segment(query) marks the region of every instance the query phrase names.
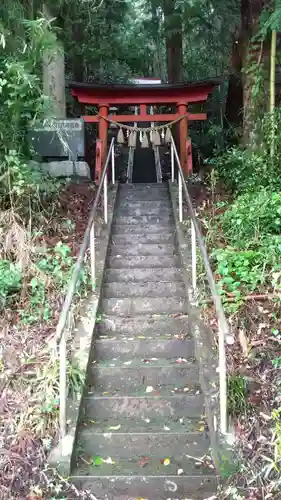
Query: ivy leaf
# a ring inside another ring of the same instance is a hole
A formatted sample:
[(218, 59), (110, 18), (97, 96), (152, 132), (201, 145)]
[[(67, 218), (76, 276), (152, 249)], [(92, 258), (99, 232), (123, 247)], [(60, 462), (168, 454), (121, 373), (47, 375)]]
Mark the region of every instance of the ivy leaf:
[(92, 457), (92, 458), (91, 462), (93, 466), (101, 466), (103, 463), (103, 459), (99, 456), (96, 456)]

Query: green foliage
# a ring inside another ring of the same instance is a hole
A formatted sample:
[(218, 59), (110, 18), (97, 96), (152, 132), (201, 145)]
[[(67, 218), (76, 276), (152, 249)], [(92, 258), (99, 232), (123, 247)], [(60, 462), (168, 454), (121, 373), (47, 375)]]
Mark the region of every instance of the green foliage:
[(238, 375), (232, 375), (228, 377), (228, 405), (229, 413), (234, 416), (244, 415), (249, 409), (249, 404), (247, 400), (247, 382), (244, 376)]
[(48, 103), (42, 94), (42, 56), (55, 49), (55, 39), (48, 21), (42, 18), (31, 20), (24, 18), (25, 11), (14, 2), (14, 8), (7, 11), (0, 6), (0, 14), (3, 13), (3, 22), (1, 34), (0, 71), (0, 194), (2, 208), (17, 207), (18, 200), (22, 206), (37, 193), (45, 188), (53, 191), (55, 183), (28, 165), (30, 155), (27, 142), (27, 132), (32, 123), (46, 115), (48, 108)]
[[(281, 137), (280, 133), (281, 127), (281, 110), (277, 109), (273, 116), (267, 113), (260, 119), (257, 128), (259, 131), (259, 148), (252, 149), (232, 148), (222, 154), (221, 153), (208, 162), (216, 166), (216, 170), (219, 177), (226, 187), (233, 192), (239, 193), (243, 193), (251, 191), (256, 191), (258, 187), (268, 187), (274, 190), (281, 188), (281, 175), (280, 171), (281, 159)], [(274, 156), (271, 157), (270, 152), (272, 140), (274, 140), (276, 146), (274, 152)], [(272, 133), (272, 124), (274, 121), (274, 129)]]
[[(27, 283), (28, 299), (24, 307), (20, 309), (21, 321), (25, 324), (33, 324), (37, 322), (50, 320), (53, 316), (51, 298), (55, 289), (60, 293), (64, 293), (67, 285), (72, 274), (75, 263), (75, 258), (70, 255), (71, 249), (60, 241), (53, 249), (49, 249), (41, 255), (36, 263), (36, 270), (35, 275), (31, 276)], [(79, 291), (80, 296), (84, 296), (90, 285), (90, 278), (87, 268), (81, 271)]]
[(12, 301), (13, 295), (19, 291), (21, 287), (21, 277), (22, 279), (21, 271), (18, 265), (16, 265), (11, 262), (7, 260), (2, 260), (1, 258), (0, 263), (0, 310), (2, 309)]
[(228, 308), (235, 310), (240, 306), (243, 296), (259, 289), (261, 285), (280, 291), (281, 279), (281, 238), (280, 234), (281, 218), (281, 193), (262, 188), (256, 192), (251, 192), (238, 196), (233, 204), (221, 215), (217, 219), (217, 230), (222, 230), (226, 245), (222, 248), (215, 249), (212, 255), (220, 290), (223, 296), (231, 294), (235, 301)]

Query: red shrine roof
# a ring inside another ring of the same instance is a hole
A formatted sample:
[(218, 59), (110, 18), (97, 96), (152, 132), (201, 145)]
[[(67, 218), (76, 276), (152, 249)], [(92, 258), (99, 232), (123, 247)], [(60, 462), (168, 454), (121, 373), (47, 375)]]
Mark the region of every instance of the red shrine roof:
[(221, 84), (221, 79), (211, 79), (202, 81), (193, 81), (177, 84), (171, 84), (167, 83), (161, 84), (147, 84), (143, 83), (139, 84), (117, 84), (111, 83), (107, 84), (99, 83), (89, 83), (69, 81), (66, 85), (70, 89), (73, 96), (77, 98), (80, 102), (90, 104), (97, 104), (107, 102), (111, 104), (137, 104), (141, 102), (148, 104), (186, 102), (204, 102), (212, 92), (214, 88)]

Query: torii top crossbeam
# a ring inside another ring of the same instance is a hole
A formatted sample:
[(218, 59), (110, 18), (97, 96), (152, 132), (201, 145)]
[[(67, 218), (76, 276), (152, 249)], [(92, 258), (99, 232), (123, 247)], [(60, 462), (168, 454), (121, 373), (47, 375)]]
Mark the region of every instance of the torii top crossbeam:
[[(188, 120), (205, 120), (208, 116), (204, 113), (198, 113), (196, 114), (188, 113), (188, 104), (205, 102), (216, 86), (220, 85), (220, 81), (213, 79), (214, 80), (204, 81), (189, 82), (181, 84), (104, 84), (69, 82), (67, 86), (71, 90), (71, 94), (81, 103), (85, 104), (98, 106), (99, 110), (98, 115), (88, 115), (82, 117), (85, 122), (93, 122), (99, 124), (99, 146), (101, 150), (101, 155), (96, 157), (96, 166), (95, 177), (97, 182), (99, 181), (102, 169), (107, 153), (107, 138), (108, 122), (105, 118), (114, 120), (121, 123), (130, 122), (168, 122), (183, 117), (179, 122), (180, 140), (180, 157), (182, 166), (185, 173), (188, 174), (188, 168), (186, 144), (188, 132)], [(129, 105), (140, 106), (140, 113), (136, 115), (109, 115), (109, 108), (113, 105)], [(158, 105), (175, 105), (177, 110), (175, 113), (163, 114), (148, 114), (147, 110), (147, 106)]]

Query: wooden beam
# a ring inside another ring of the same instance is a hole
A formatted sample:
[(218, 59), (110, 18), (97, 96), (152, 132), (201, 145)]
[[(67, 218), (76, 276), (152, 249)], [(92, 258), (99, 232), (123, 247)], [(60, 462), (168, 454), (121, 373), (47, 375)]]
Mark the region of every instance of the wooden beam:
[[(180, 116), (177, 112), (176, 114), (160, 114), (148, 115), (150, 114), (142, 115), (109, 115), (108, 119), (122, 123), (131, 122), (169, 122), (174, 120)], [(207, 120), (207, 113), (188, 113), (188, 121), (203, 120)], [(88, 123), (95, 123), (99, 122), (100, 117), (96, 115), (87, 115), (82, 117), (83, 120)]]

